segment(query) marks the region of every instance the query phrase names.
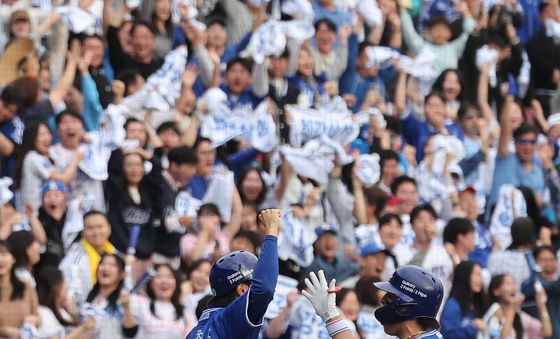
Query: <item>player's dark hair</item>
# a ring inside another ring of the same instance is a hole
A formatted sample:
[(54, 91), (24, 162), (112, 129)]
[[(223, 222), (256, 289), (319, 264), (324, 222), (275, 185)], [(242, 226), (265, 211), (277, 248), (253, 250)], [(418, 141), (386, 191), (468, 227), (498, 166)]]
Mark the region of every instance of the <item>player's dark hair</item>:
[(235, 288), (234, 290), (227, 294), (223, 296), (215, 296), (208, 300), (207, 305), (207, 306), (212, 307), (225, 307), (232, 303), (237, 297), (237, 294)]

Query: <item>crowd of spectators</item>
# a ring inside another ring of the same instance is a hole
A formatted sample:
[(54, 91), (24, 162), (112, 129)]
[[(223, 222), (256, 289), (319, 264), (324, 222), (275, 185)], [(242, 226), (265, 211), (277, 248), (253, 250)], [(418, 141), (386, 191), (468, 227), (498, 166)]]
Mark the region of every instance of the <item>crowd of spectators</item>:
[(269, 307), (261, 331), (263, 338), (329, 338), (324, 323), (300, 292), (309, 273), (323, 270), (328, 281), (335, 278), (342, 289), (336, 300), (342, 314), (353, 323), (356, 338), (387, 338), (373, 313), (381, 304), (382, 293), (372, 283), (387, 280), (396, 267), (410, 263), (430, 270), (445, 283), (445, 300), (439, 317), (444, 338), (560, 338), (560, 270), (557, 256), (560, 244), (560, 3), (555, 0), (0, 0), (0, 338), (183, 338), (195, 325), (212, 294), (208, 277), (212, 263), (231, 250), (244, 250), (258, 255), (264, 230), (256, 215), (264, 208), (281, 208), (283, 217), (278, 243), (280, 271), (275, 297)]

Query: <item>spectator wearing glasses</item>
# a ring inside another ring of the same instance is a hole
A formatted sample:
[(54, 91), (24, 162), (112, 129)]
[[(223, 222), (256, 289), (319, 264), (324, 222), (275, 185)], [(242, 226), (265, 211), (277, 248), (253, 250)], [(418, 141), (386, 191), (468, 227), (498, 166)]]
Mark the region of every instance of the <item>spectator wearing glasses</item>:
[[(495, 165), (492, 190), (490, 197), (490, 204), (496, 203), (500, 186), (508, 184), (518, 187), (525, 186), (530, 188), (534, 191), (538, 206), (542, 204), (542, 196), (545, 186), (544, 172), (541, 164), (535, 160), (535, 154), (537, 150), (537, 143), (538, 131), (536, 127), (522, 124), (512, 132), (510, 113), (517, 108), (513, 96), (508, 95), (503, 109), (501, 115), (501, 126), (498, 149)], [(515, 151), (511, 152), (508, 148), (512, 134), (514, 139)]]

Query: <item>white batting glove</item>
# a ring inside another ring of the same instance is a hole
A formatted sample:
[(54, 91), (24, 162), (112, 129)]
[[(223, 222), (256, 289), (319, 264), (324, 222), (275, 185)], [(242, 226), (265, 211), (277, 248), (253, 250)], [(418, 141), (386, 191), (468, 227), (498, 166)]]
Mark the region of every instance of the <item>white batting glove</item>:
[(325, 322), (330, 319), (331, 319), (340, 315), (336, 307), (336, 294), (327, 292), (330, 290), (334, 290), (336, 281), (333, 279), (328, 286), (323, 270), (318, 271), (318, 276), (313, 272), (311, 272), (310, 277), (304, 280), (308, 290), (303, 290), (302, 293), (312, 304), (317, 313)]

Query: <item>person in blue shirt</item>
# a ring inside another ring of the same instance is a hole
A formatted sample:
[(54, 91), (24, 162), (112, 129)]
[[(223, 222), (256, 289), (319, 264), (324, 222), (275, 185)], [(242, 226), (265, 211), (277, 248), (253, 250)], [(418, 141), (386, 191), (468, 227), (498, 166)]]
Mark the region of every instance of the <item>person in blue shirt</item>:
[(220, 258), (212, 267), (210, 274), (210, 281), (213, 297), (208, 301), (209, 308), (203, 312), (196, 327), (187, 335), (187, 339), (202, 338), (257, 338), (262, 324), (263, 317), (273, 297), (279, 273), (278, 264), (277, 239), (280, 222), (280, 209), (266, 209), (258, 216), (265, 227), (265, 235), (262, 245), (260, 257), (257, 259), (254, 255), (244, 251), (231, 252)]
[(254, 109), (268, 93), (268, 75), (266, 67), (266, 62), (259, 64), (253, 63), (248, 59), (238, 57), (230, 60), (227, 64), (224, 79), (224, 84), (220, 87), (227, 94), (227, 106), (231, 109)]
[(0, 156), (2, 160), (0, 163), (0, 177), (8, 176), (12, 177), (15, 169), (16, 159), (14, 155), (17, 148), (22, 142), (24, 128), (24, 124), (17, 114), (20, 108), (23, 99), (23, 95), (14, 85), (7, 85), (2, 91), (0, 95)]
[[(512, 127), (511, 116), (514, 110), (518, 110), (522, 108), (515, 102), (514, 96), (508, 94), (505, 101), (500, 120), (501, 126), (498, 148), (498, 153), (496, 158), (491, 193), (489, 201), (490, 205), (495, 204), (497, 200), (500, 187), (505, 184), (509, 184), (517, 187), (524, 186), (533, 190), (538, 206), (542, 201), (542, 196), (545, 186), (545, 178), (543, 169), (541, 164), (536, 160), (535, 156), (537, 149), (537, 138), (539, 133), (537, 128), (523, 123), (512, 132)], [(511, 152), (509, 148), (512, 135), (514, 140), (515, 151)]]
[(407, 143), (415, 147), (416, 151), (416, 159), (419, 164), (424, 157), (424, 147), (430, 136), (438, 134), (453, 135), (462, 140), (463, 134), (459, 126), (453, 122), (447, 122), (445, 116), (446, 100), (440, 92), (436, 91), (432, 91), (425, 97), (424, 104), (424, 110), (425, 120), (420, 122), (412, 111), (408, 115), (403, 121), (403, 134)]
[[(385, 333), (391, 336), (395, 336), (401, 339), (440, 339), (444, 338), (438, 330), (440, 326), (436, 317), (443, 299), (444, 290), (441, 280), (431, 272), (421, 267), (413, 265), (408, 265), (398, 268), (387, 282), (377, 282), (373, 285), (386, 293), (381, 300), (382, 306), (375, 311), (375, 318), (383, 325)], [(305, 281), (307, 289), (301, 292), (311, 303), (320, 317), (325, 321), (329, 335), (335, 339), (351, 339), (355, 338), (350, 329), (351, 327), (347, 320), (340, 315), (336, 305), (336, 299), (335, 294), (342, 289), (336, 287), (336, 282), (333, 278), (328, 284), (323, 272), (319, 271), (317, 276), (313, 271)]]
[(463, 261), (456, 266), (453, 278), (453, 283), (449, 298), (444, 306), (441, 318), (441, 332), (445, 336), (456, 339), (472, 339), (476, 338), (477, 332), (486, 328), (485, 322), (481, 319), (485, 311), (485, 299), (482, 273), (481, 268), (478, 264), (472, 261)]

